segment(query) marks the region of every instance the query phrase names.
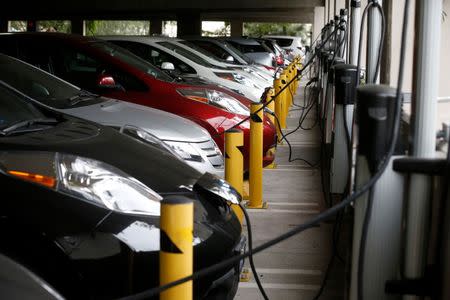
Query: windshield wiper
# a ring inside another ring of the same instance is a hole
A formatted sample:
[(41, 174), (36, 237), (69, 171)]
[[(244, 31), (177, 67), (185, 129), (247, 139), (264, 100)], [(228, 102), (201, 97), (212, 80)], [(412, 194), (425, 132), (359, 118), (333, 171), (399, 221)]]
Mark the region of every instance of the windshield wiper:
[(84, 101), (88, 101), (94, 98), (98, 98), (102, 96), (83, 90), (82, 89), (79, 93), (69, 98), (68, 97), (69, 105), (72, 106)]
[(19, 121), (1, 130), (0, 133), (1, 135), (6, 136), (16, 131), (21, 128), (28, 127), (29, 127), (36, 124), (49, 125), (58, 123), (59, 122), (55, 119), (51, 118), (35, 118), (37, 119), (32, 119)]

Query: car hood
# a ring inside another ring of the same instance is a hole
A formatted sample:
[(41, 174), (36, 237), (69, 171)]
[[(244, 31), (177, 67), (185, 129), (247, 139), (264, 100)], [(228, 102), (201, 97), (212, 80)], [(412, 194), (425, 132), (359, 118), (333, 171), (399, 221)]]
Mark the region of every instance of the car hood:
[(173, 193), (193, 186), (201, 176), (199, 172), (169, 153), (151, 145), (141, 143), (113, 129), (87, 121), (69, 117), (67, 120), (52, 128), (39, 131), (0, 138), (0, 149), (6, 149), (10, 151), (41, 151), (65, 153), (93, 159), (107, 163), (134, 177), (158, 193)]
[(141, 128), (163, 140), (181, 141), (190, 142), (203, 142), (211, 139), (208, 132), (193, 122), (189, 120), (170, 113), (148, 107), (143, 106), (118, 100), (111, 100), (92, 105), (62, 110), (67, 114), (86, 119), (106, 125), (122, 127), (127, 125)]

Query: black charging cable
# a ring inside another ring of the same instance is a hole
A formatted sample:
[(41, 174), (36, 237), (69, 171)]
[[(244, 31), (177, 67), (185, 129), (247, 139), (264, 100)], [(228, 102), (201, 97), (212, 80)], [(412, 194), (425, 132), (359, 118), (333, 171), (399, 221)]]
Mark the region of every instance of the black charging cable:
[(260, 281), (260, 279), (256, 270), (253, 259), (253, 245), (252, 232), (250, 218), (246, 210), (242, 205), (243, 204), (239, 203), (239, 206), (243, 213), (246, 221), (247, 226), (248, 238), (248, 245), (249, 251), (251, 254), (249, 256), (249, 263), (254, 277), (258, 287), (264, 299), (267, 300), (269, 299)]
[(135, 300), (148, 298), (156, 295), (170, 288), (189, 281), (197, 279), (235, 264), (250, 256), (265, 250), (289, 238), (315, 226), (335, 215), (357, 200), (372, 188), (382, 175), (388, 166), (390, 159), (394, 152), (398, 137), (400, 122), (401, 104), (401, 89), (403, 81), (404, 63), (404, 56), (406, 41), (407, 17), (407, 9), (409, 5), (409, 0), (405, 0), (405, 12), (403, 24), (399, 74), (397, 90), (394, 122), (388, 151), (385, 157), (380, 164), (377, 172), (365, 183), (351, 194), (343, 199), (342, 201), (321, 213), (313, 217), (308, 221), (297, 226), (283, 234), (276, 237), (242, 254), (231, 257), (218, 263), (197, 271), (190, 275), (167, 284), (157, 287), (129, 296), (120, 299), (124, 300)]

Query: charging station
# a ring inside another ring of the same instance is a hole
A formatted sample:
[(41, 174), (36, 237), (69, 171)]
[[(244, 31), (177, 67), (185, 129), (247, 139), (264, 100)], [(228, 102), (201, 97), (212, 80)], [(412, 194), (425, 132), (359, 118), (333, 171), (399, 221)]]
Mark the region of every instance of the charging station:
[(333, 149), (331, 155), (330, 182), (331, 186), (330, 189), (332, 194), (343, 194), (347, 192), (346, 187), (349, 181), (351, 150), (352, 129), (355, 93), (358, 79), (357, 74), (357, 66), (349, 64), (339, 64), (334, 67), (334, 77), (335, 87), (334, 91), (335, 97), (335, 104), (332, 141)]
[[(401, 270), (401, 243), (403, 204), (404, 176), (392, 170), (392, 161), (404, 155), (403, 142), (399, 139), (394, 154), (390, 159), (389, 165), (375, 185), (355, 202), (355, 213), (353, 238), (351, 288), (350, 299), (354, 300), (361, 299), (361, 294), (366, 299), (380, 300), (385, 299), (397, 299), (391, 295), (385, 295), (385, 281), (396, 278)], [(395, 121), (396, 97), (396, 89), (383, 85), (368, 84), (357, 88), (356, 96), (356, 123), (358, 148), (356, 170), (356, 185), (358, 189), (369, 180), (377, 171), (389, 149), (392, 137), (393, 126)]]

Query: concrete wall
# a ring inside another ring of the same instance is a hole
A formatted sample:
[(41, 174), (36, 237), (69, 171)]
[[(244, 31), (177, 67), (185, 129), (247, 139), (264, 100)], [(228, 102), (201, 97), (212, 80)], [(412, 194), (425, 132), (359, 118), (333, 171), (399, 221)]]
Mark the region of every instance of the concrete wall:
[(315, 7), (314, 9), (314, 13), (313, 32), (312, 41), (316, 40), (316, 39), (319, 35), (321, 33), (321, 29), (325, 26), (324, 21), (325, 15), (324, 17), (325, 11), (325, 7)]

